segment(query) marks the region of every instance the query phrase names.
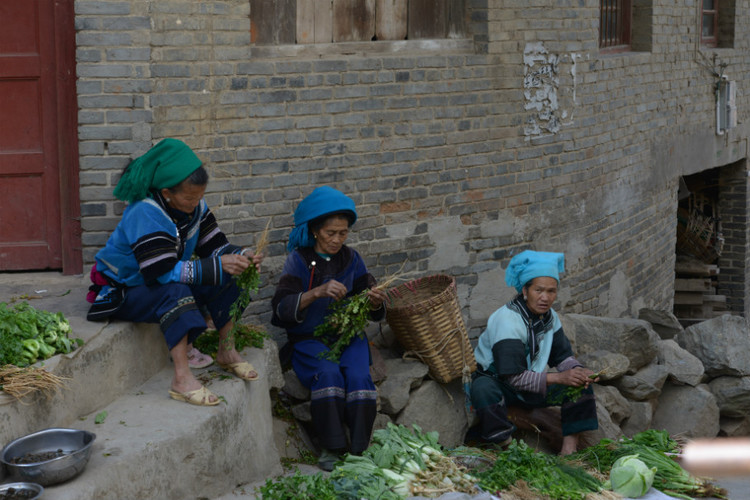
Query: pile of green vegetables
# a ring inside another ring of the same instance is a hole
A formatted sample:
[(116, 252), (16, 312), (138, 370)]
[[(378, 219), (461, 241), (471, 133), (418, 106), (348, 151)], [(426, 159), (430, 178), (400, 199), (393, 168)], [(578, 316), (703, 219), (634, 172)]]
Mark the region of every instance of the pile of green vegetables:
[(24, 367), (49, 358), (58, 353), (69, 353), (84, 342), (80, 339), (70, 339), (71, 327), (61, 312), (53, 313), (35, 309), (26, 302), (20, 302), (12, 307), (4, 302), (0, 302), (0, 366), (9, 365)]
[(370, 320), (371, 309), (367, 289), (349, 298), (334, 302), (329, 307), (324, 322), (317, 326), (314, 331), (314, 336), (322, 339), (330, 347), (322, 356), (331, 361), (338, 362), (343, 351), (355, 337), (364, 335), (364, 330)]
[[(263, 348), (264, 342), (269, 336), (262, 328), (251, 325), (239, 323), (234, 323), (234, 335), (235, 349), (240, 352), (246, 347)], [(196, 339), (193, 344), (200, 351), (215, 358), (219, 347), (219, 338), (218, 331), (214, 330), (207, 330)]]
[[(664, 431), (650, 430), (617, 441), (605, 439), (598, 444), (564, 458), (536, 451), (521, 441), (514, 440), (505, 450), (468, 448), (445, 450), (437, 443), (437, 432), (423, 432), (416, 424), (410, 430), (401, 425), (388, 424), (386, 428), (374, 431), (371, 446), (360, 456), (347, 455), (336, 466), (328, 478), (321, 474), (305, 475), (300, 473), (268, 481), (258, 491), (263, 500), (330, 499), (358, 500), (364, 498), (370, 499), (397, 500), (413, 496), (436, 497), (449, 492), (477, 494), (483, 491), (500, 496), (503, 491), (553, 500), (578, 500), (598, 498), (612, 498), (612, 491), (626, 497), (637, 498), (644, 495), (652, 486), (671, 496), (686, 498), (711, 496), (724, 499), (726, 493), (704, 480), (692, 476), (666, 453), (676, 453), (680, 446)], [(469, 468), (459, 465), (461, 457), (480, 458), (487, 466)]]
[(529, 488), (553, 500), (583, 500), (588, 494), (598, 492), (604, 489), (603, 483), (580, 467), (567, 462), (563, 458), (536, 451), (521, 441), (513, 440), (506, 450), (500, 452), (491, 468), (477, 474), (479, 485), (483, 490), (492, 493), (497, 493), (514, 485), (519, 481), (524, 481)]
[(433, 496), (449, 492), (479, 493), (475, 486), (476, 480), (446, 454), (437, 442), (438, 436), (436, 432), (425, 433), (415, 424), (410, 430), (403, 426), (389, 423), (386, 428), (374, 431), (371, 446), (360, 456), (348, 455), (335, 467), (328, 480), (321, 479), (322, 473), (306, 476), (298, 473), (275, 480), (269, 480), (259, 490), (262, 499), (286, 500), (299, 499), (330, 499), (358, 500), (362, 498), (388, 500), (398, 500), (412, 495)]
[[(679, 465), (670, 455), (679, 452), (679, 444), (665, 431), (651, 429), (637, 434), (630, 438), (623, 438), (619, 440), (603, 439), (597, 444), (570, 456), (587, 464), (605, 474), (609, 474), (613, 488), (616, 492), (635, 498), (647, 493), (650, 473), (653, 469), (651, 484), (654, 488), (674, 497), (689, 499), (696, 497), (710, 497), (725, 498), (726, 492), (714, 486), (707, 480), (693, 476)], [(622, 471), (614, 471), (624, 464), (632, 466), (627, 478), (622, 478)], [(634, 458), (640, 461), (644, 467), (632, 462)], [(617, 483), (626, 484), (628, 488), (619, 488)], [(620, 460), (627, 457), (631, 460)]]

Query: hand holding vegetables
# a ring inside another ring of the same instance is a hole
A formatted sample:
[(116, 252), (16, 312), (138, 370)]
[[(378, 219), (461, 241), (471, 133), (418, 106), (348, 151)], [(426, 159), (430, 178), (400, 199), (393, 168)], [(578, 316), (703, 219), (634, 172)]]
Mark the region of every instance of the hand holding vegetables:
[(581, 387), (586, 388), (593, 382), (598, 382), (599, 378), (599, 374), (595, 374), (592, 370), (579, 366), (562, 372), (552, 372), (547, 374), (547, 379), (548, 383), (553, 383), (575, 387)]

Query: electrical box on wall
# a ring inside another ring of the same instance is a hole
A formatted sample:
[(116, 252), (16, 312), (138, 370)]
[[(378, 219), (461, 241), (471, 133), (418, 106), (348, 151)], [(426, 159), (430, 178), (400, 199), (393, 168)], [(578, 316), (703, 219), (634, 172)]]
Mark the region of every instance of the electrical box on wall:
[(736, 102), (736, 82), (728, 80), (726, 77), (722, 77), (717, 84), (716, 106), (717, 134), (721, 135), (727, 130), (731, 128), (736, 127), (737, 123)]

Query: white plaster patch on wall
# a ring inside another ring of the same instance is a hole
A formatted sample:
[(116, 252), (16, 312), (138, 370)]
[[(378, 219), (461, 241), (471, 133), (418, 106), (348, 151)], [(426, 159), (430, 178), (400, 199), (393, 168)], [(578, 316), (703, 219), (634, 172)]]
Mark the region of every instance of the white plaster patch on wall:
[(479, 227), (482, 238), (509, 236), (513, 235), (515, 231), (515, 221), (510, 217), (502, 217), (495, 220), (482, 222)]
[(414, 234), (415, 228), (418, 222), (414, 221), (402, 223), (395, 223), (387, 226), (387, 233), (389, 238), (403, 239)]
[[(576, 60), (583, 56), (574, 53), (566, 55), (550, 54), (541, 41), (527, 44), (524, 50), (524, 84), (525, 110), (533, 112), (527, 119), (524, 132), (527, 137), (548, 135), (558, 133), (563, 125), (572, 123), (573, 109), (577, 105), (575, 89), (576, 81)], [(563, 64), (571, 66), (567, 73), (560, 71)], [(561, 96), (565, 97), (566, 105), (561, 105)], [(567, 74), (570, 80), (563, 80), (562, 76)]]
[(607, 306), (607, 317), (620, 318), (623, 313), (628, 313), (628, 298), (630, 294), (630, 281), (622, 270), (617, 270), (611, 278), (609, 285), (609, 292), (610, 296)]
[(582, 238), (572, 234), (570, 239), (566, 243), (565, 249), (563, 251), (565, 255), (565, 275), (569, 275), (577, 271), (581, 267), (581, 263), (585, 261), (589, 254), (589, 249)]
[(428, 234), (430, 235), (435, 248), (435, 253), (431, 255), (428, 261), (428, 267), (431, 272), (442, 272), (455, 266), (465, 266), (469, 264), (469, 253), (465, 244), (469, 228), (463, 225), (458, 217), (445, 217), (443, 218), (436, 218), (429, 222)]
[(499, 264), (494, 269), (477, 274), (477, 284), (471, 289), (469, 316), (471, 320), (475, 320), (486, 321), (494, 311), (513, 298), (516, 294), (515, 290), (505, 283), (505, 271)]

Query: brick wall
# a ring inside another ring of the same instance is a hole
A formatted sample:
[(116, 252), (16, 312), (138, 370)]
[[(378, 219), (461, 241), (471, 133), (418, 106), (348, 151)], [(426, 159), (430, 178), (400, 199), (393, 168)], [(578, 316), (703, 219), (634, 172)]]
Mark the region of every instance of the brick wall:
[(747, 167), (744, 162), (722, 169), (719, 180), (721, 213), (720, 214), (722, 232), (724, 239), (724, 247), (718, 262), (720, 271), (717, 277), (718, 284), (717, 293), (726, 297), (728, 310), (744, 313), (746, 317), (750, 311), (750, 304), (746, 299), (750, 277), (747, 272), (748, 266), (748, 242), (749, 238), (748, 213), (748, 184)]
[[(648, 20), (651, 36), (643, 52), (605, 54), (598, 51), (598, 1), (468, 0), (471, 32), (467, 42), (369, 52), (366, 43), (347, 51), (330, 46), (317, 55), (290, 55), (290, 50), (250, 46), (249, 1), (77, 1), (76, 5), (82, 219), (85, 262), (89, 263), (116, 224), (124, 206), (110, 194), (124, 166), (162, 137), (178, 137), (190, 144), (207, 164), (211, 178), (206, 198), (232, 242), (251, 244), (270, 218), (272, 230), (262, 289), (249, 314), (267, 324), (268, 302), (285, 255), (285, 245), (296, 203), (316, 186), (327, 183), (344, 191), (356, 201), (360, 217), (349, 242), (362, 253), (377, 278), (397, 273), (407, 278), (440, 272), (456, 276), (465, 317), (474, 336), (492, 311), (512, 295), (503, 280), (507, 260), (522, 248), (566, 252), (567, 268), (558, 299), (558, 310), (610, 316), (637, 316), (639, 308), (671, 309), (678, 177), (743, 158), (747, 130), (742, 126), (723, 137), (715, 137), (712, 52), (697, 48), (696, 5), (653, 0)], [(713, 49), (737, 81), (748, 82), (747, 16), (736, 16), (734, 49)], [(740, 83), (737, 97), (740, 124), (748, 117)], [(737, 13), (747, 12), (748, 1), (737, 1)]]

